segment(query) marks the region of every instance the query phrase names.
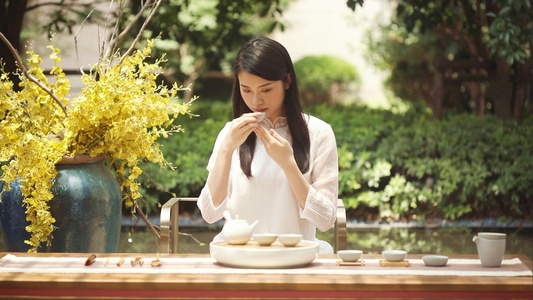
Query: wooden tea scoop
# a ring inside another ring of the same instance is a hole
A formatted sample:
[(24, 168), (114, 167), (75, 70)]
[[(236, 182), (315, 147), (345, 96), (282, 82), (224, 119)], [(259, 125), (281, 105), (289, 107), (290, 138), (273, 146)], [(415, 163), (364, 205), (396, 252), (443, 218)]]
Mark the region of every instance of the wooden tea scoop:
[(87, 266), (89, 266), (94, 263), (95, 259), (96, 259), (96, 255), (95, 254), (91, 254), (87, 259), (88, 260), (86, 260), (84, 265)]
[(158, 252), (156, 255), (156, 259), (151, 262), (151, 266), (153, 267), (157, 267), (161, 266), (161, 263), (159, 257), (160, 257), (160, 253)]
[(121, 257), (119, 261), (118, 261), (116, 265), (119, 267), (122, 265), (125, 259), (125, 257)]

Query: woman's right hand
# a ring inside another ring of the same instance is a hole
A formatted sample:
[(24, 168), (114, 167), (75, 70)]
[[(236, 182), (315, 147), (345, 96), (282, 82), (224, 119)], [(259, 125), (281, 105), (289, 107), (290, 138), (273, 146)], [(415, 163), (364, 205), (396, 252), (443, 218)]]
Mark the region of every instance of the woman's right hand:
[(249, 135), (259, 124), (257, 117), (261, 115), (261, 113), (245, 113), (241, 117), (234, 119), (228, 132), (223, 142), (222, 146), (231, 152), (245, 142)]
[(262, 114), (258, 113), (247, 113), (238, 118), (233, 121), (227, 134), (223, 141), (219, 150), (215, 164), (208, 178), (207, 183), (211, 196), (214, 207), (217, 207), (221, 204), (227, 195), (232, 153), (242, 144), (243, 144), (249, 135), (259, 124), (257, 117)]

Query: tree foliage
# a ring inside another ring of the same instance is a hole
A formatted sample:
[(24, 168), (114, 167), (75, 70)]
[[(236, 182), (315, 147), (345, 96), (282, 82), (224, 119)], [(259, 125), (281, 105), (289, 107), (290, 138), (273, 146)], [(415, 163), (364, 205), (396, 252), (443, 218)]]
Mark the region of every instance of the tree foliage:
[[(291, 0), (274, 0), (264, 1), (242, 0), (235, 1), (219, 0), (190, 1), (186, 0), (167, 0), (162, 3), (158, 13), (153, 16), (153, 21), (144, 33), (144, 39), (154, 38), (160, 36), (156, 46), (156, 56), (167, 52), (168, 63), (164, 75), (169, 83), (180, 81), (185, 87), (210, 70), (219, 70), (229, 73), (231, 68), (230, 62), (241, 45), (254, 35), (269, 33), (276, 29), (283, 30), (282, 15), (283, 11)], [(55, 33), (65, 31), (72, 33), (74, 27), (86, 22), (95, 22), (102, 23), (107, 18), (118, 18), (122, 24), (129, 24), (146, 1), (76, 0), (53, 0), (49, 1), (33, 0), (0, 0), (0, 29), (17, 49), (21, 49), (21, 38), (24, 16), (31, 11), (38, 11), (47, 15), (47, 22), (40, 25), (43, 32)], [(15, 65), (7, 48), (0, 43), (0, 56), (6, 63), (6, 71), (10, 72), (15, 70)], [(128, 38), (124, 39), (121, 45), (125, 47), (135, 38), (135, 34), (143, 22), (139, 22)], [(110, 10), (110, 4), (114, 4)]]
[[(39, 33), (46, 32), (50, 34), (65, 31), (72, 33), (74, 26), (81, 24), (84, 20), (88, 22), (95, 22), (103, 20), (103, 13), (97, 9), (100, 4), (109, 1), (105, 0), (86, 1), (82, 0), (52, 0), (48, 1), (36, 0), (0, 0), (0, 30), (17, 50), (21, 51), (23, 44), (22, 35), (24, 31), (25, 18), (29, 12), (38, 12), (42, 15), (46, 16), (47, 22), (39, 25), (37, 29)], [(16, 68), (13, 57), (8, 48), (4, 43), (0, 43), (0, 57), (5, 65), (4, 70), (9, 73), (15, 72)], [(11, 76), (11, 79), (17, 82), (18, 78)]]
[[(167, 53), (169, 67), (173, 73), (166, 72), (167, 79), (172, 82), (179, 82), (187, 86), (192, 83), (207, 71), (216, 70), (223, 71), (227, 73), (231, 72), (231, 61), (240, 47), (254, 35), (269, 33), (276, 29), (285, 29), (280, 16), (290, 1), (284, 0), (256, 1), (246, 0), (231, 1), (227, 0), (212, 0), (198, 1), (170, 0), (165, 2), (159, 14), (154, 17), (154, 21), (146, 32), (147, 37), (161, 36), (160, 40), (156, 45), (159, 51)], [(131, 12), (139, 11), (139, 1), (130, 1)], [(128, 13), (123, 17), (128, 18)]]
[[(450, 100), (448, 106), (460, 111), (467, 108), (481, 115), (491, 111), (499, 117), (521, 120), (527, 108), (531, 106), (531, 89), (533, 62), (531, 51), (533, 43), (533, 11), (530, 0), (440, 0), (431, 1), (413, 0), (398, 0), (392, 23), (384, 28), (383, 35), (372, 41), (376, 52), (372, 56), (381, 61), (382, 65), (388, 67), (394, 76), (388, 81), (394, 92), (398, 92), (399, 96), (405, 96), (405, 86), (416, 86), (414, 97), (406, 100), (421, 98), (432, 108), (436, 117), (441, 117), (442, 104), (439, 99), (444, 98)], [(441, 76), (444, 83), (440, 86), (436, 76)], [(417, 77), (411, 78), (412, 73), (418, 73)]]

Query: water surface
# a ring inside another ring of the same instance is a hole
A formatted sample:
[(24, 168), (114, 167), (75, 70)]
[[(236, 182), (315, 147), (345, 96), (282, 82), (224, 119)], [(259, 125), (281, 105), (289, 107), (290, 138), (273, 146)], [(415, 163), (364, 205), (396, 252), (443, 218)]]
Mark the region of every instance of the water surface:
[[(384, 250), (402, 249), (414, 254), (477, 254), (476, 244), (472, 241), (472, 237), (478, 232), (486, 231), (493, 232), (502, 232), (507, 234), (506, 254), (524, 254), (533, 260), (533, 228), (481, 228), (459, 227), (423, 228), (401, 228), (384, 226), (379, 228), (347, 228), (347, 248), (362, 250), (366, 253), (380, 253)], [(156, 252), (157, 248), (150, 233), (144, 228), (138, 228), (124, 227), (121, 236), (118, 252)], [(221, 228), (204, 229), (196, 227), (183, 227), (179, 229), (184, 233), (191, 234), (203, 244), (198, 244), (189, 236), (179, 236), (179, 253), (209, 253), (209, 243)], [(333, 230), (323, 233), (319, 233), (318, 237), (331, 243), (334, 238)]]

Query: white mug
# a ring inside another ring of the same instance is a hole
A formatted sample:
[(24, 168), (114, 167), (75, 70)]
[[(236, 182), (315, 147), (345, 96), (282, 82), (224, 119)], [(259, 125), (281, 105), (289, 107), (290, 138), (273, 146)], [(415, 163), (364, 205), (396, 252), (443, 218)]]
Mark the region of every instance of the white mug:
[(473, 237), (473, 242), (476, 242), (479, 258), (483, 267), (499, 267), (503, 259), (505, 252), (506, 243), (505, 234), (491, 234), (489, 238), (483, 237), (488, 235), (485, 233), (478, 233), (478, 235)]

